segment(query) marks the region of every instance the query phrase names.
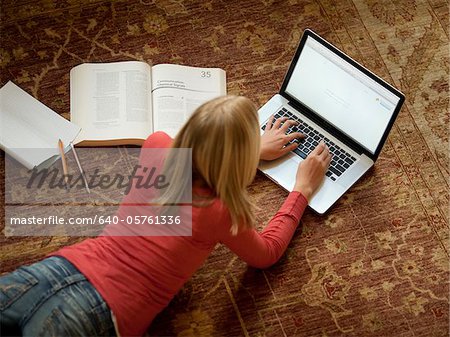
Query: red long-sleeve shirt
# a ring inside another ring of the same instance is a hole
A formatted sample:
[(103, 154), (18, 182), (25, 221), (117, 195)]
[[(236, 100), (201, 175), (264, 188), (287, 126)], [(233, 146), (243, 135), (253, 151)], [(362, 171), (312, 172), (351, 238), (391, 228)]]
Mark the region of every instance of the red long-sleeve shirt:
[[(291, 239), (294, 232), (307, 205), (305, 197), (300, 192), (291, 192), (280, 209), (260, 234), (254, 229), (242, 231), (234, 236), (230, 233), (231, 219), (227, 208), (219, 199), (215, 199), (208, 207), (192, 207), (192, 236), (119, 236), (105, 235), (83, 241), (72, 246), (65, 247), (52, 254), (63, 256), (75, 265), (87, 278), (100, 293), (115, 315), (120, 334), (124, 336), (142, 336), (156, 315), (164, 308), (183, 285), (204, 262), (217, 243), (221, 242), (250, 265), (259, 268), (265, 268), (276, 262), (284, 252)], [(166, 133), (158, 132), (150, 136), (142, 147), (159, 148), (170, 147), (172, 140)]]

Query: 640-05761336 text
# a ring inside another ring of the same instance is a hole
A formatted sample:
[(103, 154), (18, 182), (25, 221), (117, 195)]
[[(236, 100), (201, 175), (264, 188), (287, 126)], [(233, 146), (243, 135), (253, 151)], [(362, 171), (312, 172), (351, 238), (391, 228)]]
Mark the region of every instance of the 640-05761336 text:
[(98, 225), (117, 224), (122, 223), (139, 225), (143, 224), (153, 225), (151, 224), (160, 225), (179, 225), (181, 222), (181, 216), (164, 215), (150, 216), (143, 215), (127, 216), (125, 218), (121, 218), (115, 215), (99, 216), (96, 215), (92, 217), (71, 217), (67, 218), (55, 215), (51, 215), (46, 217), (39, 217), (35, 216), (25, 217), (10, 217), (10, 225), (29, 225), (33, 224), (42, 225), (85, 224), (100, 224)]

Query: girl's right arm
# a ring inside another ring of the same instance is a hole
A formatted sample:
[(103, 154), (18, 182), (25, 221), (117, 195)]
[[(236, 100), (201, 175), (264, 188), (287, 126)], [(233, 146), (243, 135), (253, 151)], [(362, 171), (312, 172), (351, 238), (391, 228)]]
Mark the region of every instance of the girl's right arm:
[[(278, 261), (286, 249), (299, 223), (301, 217), (308, 203), (305, 197), (300, 192), (292, 191), (289, 195), (280, 209), (270, 221), (261, 233), (258, 232), (254, 229), (250, 229), (241, 231), (236, 235), (232, 235), (229, 230), (224, 230), (219, 239), (225, 245), (232, 251), (251, 266), (258, 268), (266, 268)], [(230, 223), (231, 219), (227, 221)]]
[(259, 233), (254, 229), (241, 231), (237, 235), (233, 236), (229, 230), (219, 233), (219, 240), (226, 245), (242, 259), (250, 265), (259, 268), (264, 268), (268, 267), (277, 261), (285, 251), (298, 225), (309, 200), (322, 182), (331, 159), (328, 149), (323, 142), (308, 156), (308, 158), (300, 163), (296, 178), (296, 183), (293, 190), (289, 195), (280, 209), (261, 233)]

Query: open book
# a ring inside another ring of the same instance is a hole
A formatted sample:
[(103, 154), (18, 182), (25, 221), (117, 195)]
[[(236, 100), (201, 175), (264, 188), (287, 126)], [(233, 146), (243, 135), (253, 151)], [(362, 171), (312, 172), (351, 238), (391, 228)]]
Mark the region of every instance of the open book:
[(128, 144), (141, 145), (148, 135), (155, 131), (164, 131), (173, 137), (196, 108), (205, 102), (216, 97), (226, 94), (226, 76), (224, 70), (217, 68), (201, 68), (167, 64), (162, 64), (151, 66), (144, 62), (134, 61), (111, 63), (94, 63), (82, 64), (73, 68), (70, 73), (71, 121), (82, 128), (74, 143), (83, 146), (123, 145)]

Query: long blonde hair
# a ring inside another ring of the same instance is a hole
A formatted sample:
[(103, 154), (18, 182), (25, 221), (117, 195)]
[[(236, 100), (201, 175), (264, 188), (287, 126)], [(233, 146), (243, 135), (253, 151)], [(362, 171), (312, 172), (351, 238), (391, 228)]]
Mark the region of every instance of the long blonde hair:
[[(260, 135), (257, 111), (253, 103), (248, 98), (237, 96), (224, 96), (212, 100), (199, 107), (191, 116), (176, 136), (171, 148), (192, 148), (192, 170), (194, 183), (199, 182), (209, 187), (214, 193), (213, 198), (218, 197), (228, 207), (232, 221), (231, 232), (236, 235), (240, 229), (252, 228), (254, 221), (254, 206), (250, 199), (246, 188), (254, 179), (259, 161)], [(164, 202), (169, 201), (173, 203), (181, 198), (191, 181), (182, 178), (185, 173), (188, 157), (181, 158), (177, 155), (168, 154), (164, 168), (165, 173), (171, 183), (160, 199)]]

